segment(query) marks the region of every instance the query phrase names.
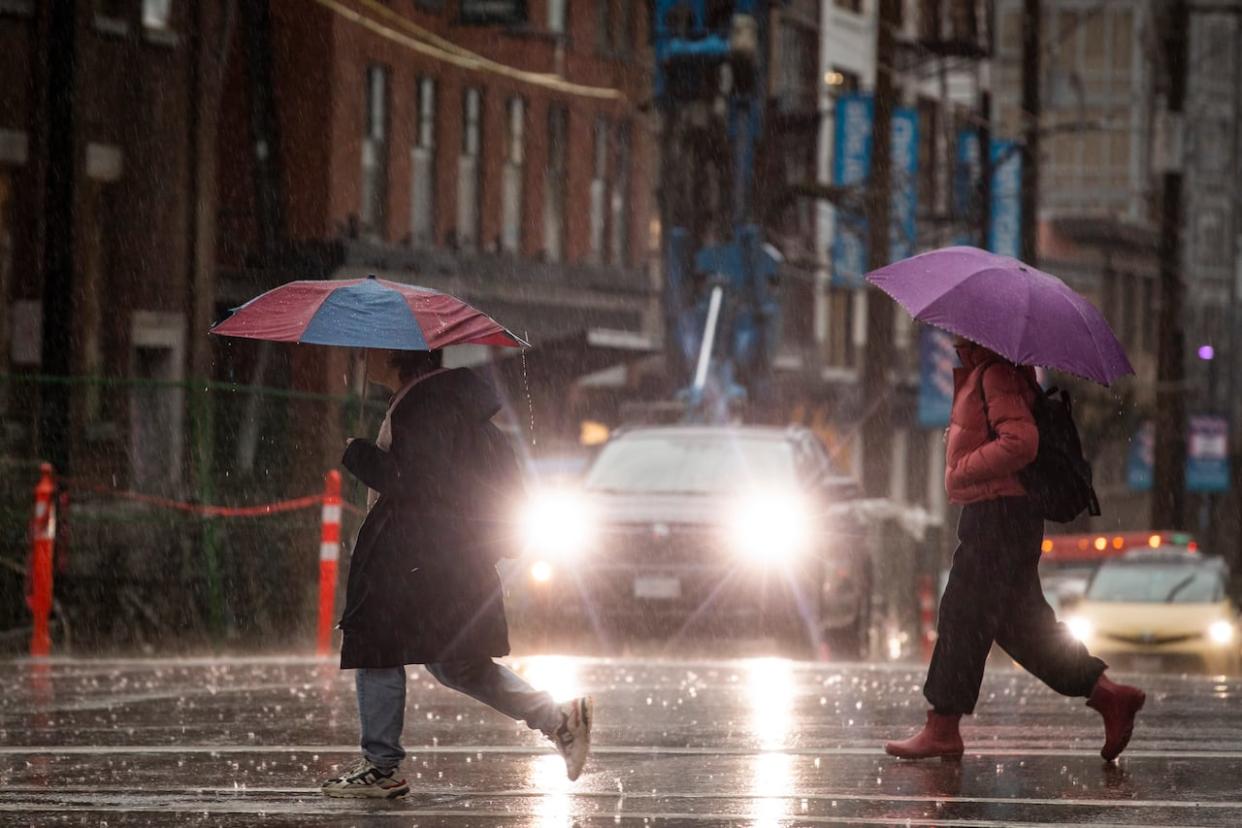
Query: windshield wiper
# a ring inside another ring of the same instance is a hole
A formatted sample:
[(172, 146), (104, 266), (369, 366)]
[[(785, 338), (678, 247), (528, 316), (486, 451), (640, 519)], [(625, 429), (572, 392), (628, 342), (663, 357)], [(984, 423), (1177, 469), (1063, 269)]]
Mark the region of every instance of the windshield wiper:
[(1184, 579), (1176, 584), (1169, 593), (1165, 600), (1166, 603), (1172, 603), (1177, 594), (1190, 585), (1197, 579), (1197, 573), (1185, 577)]

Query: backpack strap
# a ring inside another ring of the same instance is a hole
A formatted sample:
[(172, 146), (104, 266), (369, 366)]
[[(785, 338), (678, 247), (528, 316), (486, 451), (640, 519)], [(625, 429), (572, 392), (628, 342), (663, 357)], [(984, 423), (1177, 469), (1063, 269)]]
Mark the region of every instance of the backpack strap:
[[(979, 373), (977, 384), (978, 393), (982, 402), (987, 430), (989, 439), (995, 439), (997, 435), (991, 423), (984, 385), (984, 378), (987, 370), (994, 362), (990, 362), (985, 364)], [(1036, 400), (1044, 396), (1046, 392), (1038, 383), (1024, 373), (1022, 374), (1035, 394)], [(1058, 390), (1054, 388), (1049, 393)], [(1067, 397), (1067, 392), (1061, 392)]]
[(986, 428), (989, 439), (996, 439), (997, 435), (991, 423), (984, 385), (984, 378), (987, 370), (991, 363), (986, 363), (979, 372), (979, 377), (977, 381), (977, 386), (978, 394), (982, 402)]

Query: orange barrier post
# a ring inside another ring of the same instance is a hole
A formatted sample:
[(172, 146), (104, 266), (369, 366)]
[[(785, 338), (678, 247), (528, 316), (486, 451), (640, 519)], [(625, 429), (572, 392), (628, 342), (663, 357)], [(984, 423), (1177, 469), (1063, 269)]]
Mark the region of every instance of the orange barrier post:
[(920, 580), (918, 597), (920, 610), (921, 632), (921, 640), (924, 658), (930, 659), (937, 635), (936, 627), (935, 598), (933, 587), (933, 578), (929, 575), (923, 575)]
[(53, 551), (56, 527), (55, 521), (53, 467), (45, 462), (41, 467), (41, 477), (35, 489), (35, 503), (30, 581), (30, 590), (27, 601), (33, 617), (33, 629), (30, 644), (30, 656), (43, 657), (50, 655), (51, 643), (49, 628), (49, 618), (52, 607), (53, 585)]
[(328, 655), (331, 645), (340, 543), (341, 503), (341, 477), (338, 471), (332, 470), (326, 473), (322, 512), (322, 527), (320, 553), (320, 577), (317, 652), (320, 656)]

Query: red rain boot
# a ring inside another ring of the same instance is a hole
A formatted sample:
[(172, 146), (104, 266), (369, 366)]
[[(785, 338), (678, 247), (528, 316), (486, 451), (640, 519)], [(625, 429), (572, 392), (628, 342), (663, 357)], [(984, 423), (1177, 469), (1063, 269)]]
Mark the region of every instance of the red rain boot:
[(1128, 744), (1132, 736), (1136, 714), (1141, 710), (1145, 702), (1145, 693), (1138, 688), (1114, 683), (1106, 675), (1101, 674), (1086, 704), (1100, 713), (1104, 720), (1106, 736), (1101, 755), (1106, 761), (1112, 761), (1118, 757)]
[(928, 710), (926, 726), (912, 738), (898, 742), (886, 742), (885, 749), (889, 755), (905, 759), (944, 758), (960, 758), (964, 752), (964, 746), (959, 731), (960, 714), (948, 715)]

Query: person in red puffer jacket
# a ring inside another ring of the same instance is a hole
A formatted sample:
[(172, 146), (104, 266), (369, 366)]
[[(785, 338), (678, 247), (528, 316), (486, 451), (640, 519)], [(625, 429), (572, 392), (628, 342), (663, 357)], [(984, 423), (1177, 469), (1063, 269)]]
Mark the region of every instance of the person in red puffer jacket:
[(965, 751), (958, 727), (962, 715), (974, 712), (989, 651), (994, 641), (1028, 671), (1065, 696), (1089, 698), (1087, 704), (1103, 715), (1106, 733), (1102, 756), (1111, 762), (1127, 745), (1145, 696), (1139, 689), (1113, 683), (1104, 673), (1107, 666), (1070, 635), (1043, 596), (1037, 569), (1043, 536), (1043, 517), (1017, 475), (1036, 458), (1040, 438), (1032, 412), (1036, 388), (1033, 368), (1015, 365), (980, 345), (958, 338), (955, 344), (962, 366), (954, 371), (955, 389), (947, 437), (945, 483), (951, 502), (963, 506), (957, 529), (959, 540), (940, 607), (937, 639), (923, 692), (931, 706), (925, 727), (911, 739), (885, 744), (888, 754), (904, 758), (957, 757)]

